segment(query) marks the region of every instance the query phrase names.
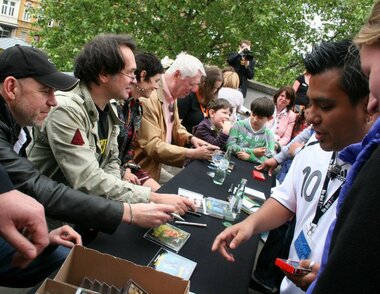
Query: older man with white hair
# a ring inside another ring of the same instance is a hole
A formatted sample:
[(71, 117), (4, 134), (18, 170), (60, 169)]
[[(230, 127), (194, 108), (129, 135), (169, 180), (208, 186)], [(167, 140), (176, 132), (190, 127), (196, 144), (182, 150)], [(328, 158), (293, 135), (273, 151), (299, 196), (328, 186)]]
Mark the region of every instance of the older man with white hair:
[[(162, 77), (159, 88), (148, 98), (141, 98), (143, 109), (143, 116), (141, 126), (138, 137), (138, 145), (135, 151), (135, 159), (141, 166), (145, 170), (156, 180), (160, 179), (162, 164), (178, 167), (182, 167), (186, 159), (209, 159), (214, 151), (218, 147), (208, 144), (204, 141), (191, 135), (181, 124), (179, 119), (177, 105), (177, 99), (185, 96), (196, 90), (200, 82), (201, 76), (205, 75), (205, 71), (201, 62), (195, 57), (183, 52), (178, 55), (176, 59), (170, 67)], [(196, 148), (187, 148), (191, 144)]]

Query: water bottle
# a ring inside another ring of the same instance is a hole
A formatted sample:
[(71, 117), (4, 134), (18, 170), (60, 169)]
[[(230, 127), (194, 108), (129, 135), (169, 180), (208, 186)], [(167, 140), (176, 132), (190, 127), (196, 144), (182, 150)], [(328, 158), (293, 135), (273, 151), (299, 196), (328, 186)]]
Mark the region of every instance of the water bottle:
[(226, 153), (225, 151), (224, 158), (229, 161), (230, 161), (231, 153), (231, 149), (229, 148), (227, 148)]
[(235, 216), (235, 219), (237, 219), (240, 213), (242, 206), (243, 199), (244, 195), (244, 192), (247, 181), (245, 178), (242, 178), (240, 183), (238, 187), (234, 196), (234, 202), (232, 208), (232, 213), (237, 216)]

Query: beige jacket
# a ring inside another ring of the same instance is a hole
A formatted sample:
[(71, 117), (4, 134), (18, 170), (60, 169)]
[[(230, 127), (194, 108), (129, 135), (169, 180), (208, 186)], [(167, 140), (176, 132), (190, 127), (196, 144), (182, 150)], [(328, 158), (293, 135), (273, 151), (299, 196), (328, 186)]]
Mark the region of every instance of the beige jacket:
[(162, 108), (164, 95), (161, 83), (159, 90), (153, 92), (149, 98), (139, 98), (143, 108), (143, 116), (141, 126), (138, 132), (138, 143), (135, 150), (135, 160), (142, 168), (148, 172), (151, 177), (158, 181), (160, 174), (161, 164), (165, 164), (178, 167), (182, 167), (186, 157), (187, 148), (183, 147), (189, 140), (191, 136), (180, 123), (178, 113), (177, 102), (175, 102), (174, 113), (174, 122), (172, 136), (172, 144), (166, 143), (166, 125)]

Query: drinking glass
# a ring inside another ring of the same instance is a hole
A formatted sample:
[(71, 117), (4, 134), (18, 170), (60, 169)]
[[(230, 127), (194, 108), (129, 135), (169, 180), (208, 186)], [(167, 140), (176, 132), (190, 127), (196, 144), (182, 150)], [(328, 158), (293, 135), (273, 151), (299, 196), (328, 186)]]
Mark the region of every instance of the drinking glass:
[(219, 164), (219, 163), (224, 156), (225, 152), (220, 150), (216, 150), (213, 154), (212, 157), (212, 161), (217, 168)]
[(225, 179), (227, 171), (229, 165), (229, 161), (226, 159), (222, 158), (217, 166), (213, 180), (214, 183), (218, 185), (222, 185)]

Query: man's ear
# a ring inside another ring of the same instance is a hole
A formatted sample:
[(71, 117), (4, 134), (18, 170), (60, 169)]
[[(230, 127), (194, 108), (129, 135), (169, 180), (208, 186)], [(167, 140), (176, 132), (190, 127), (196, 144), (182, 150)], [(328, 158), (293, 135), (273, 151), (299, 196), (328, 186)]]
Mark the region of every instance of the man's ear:
[(100, 82), (103, 83), (107, 83), (112, 79), (113, 81), (116, 77), (113, 75), (108, 74), (100, 73), (98, 77)]
[(181, 77), (181, 72), (178, 70), (176, 70), (174, 74), (174, 78), (176, 79), (180, 79)]
[(12, 76), (8, 76), (3, 82), (3, 85), (1, 91), (3, 93), (1, 93), (4, 99), (9, 101), (10, 100), (15, 100), (16, 97), (15, 92), (16, 87), (18, 87), (18, 84), (17, 79)]

